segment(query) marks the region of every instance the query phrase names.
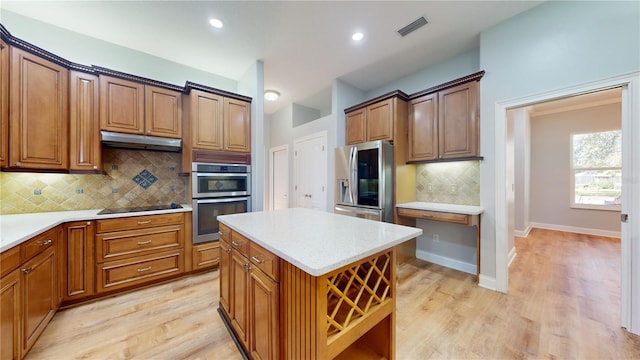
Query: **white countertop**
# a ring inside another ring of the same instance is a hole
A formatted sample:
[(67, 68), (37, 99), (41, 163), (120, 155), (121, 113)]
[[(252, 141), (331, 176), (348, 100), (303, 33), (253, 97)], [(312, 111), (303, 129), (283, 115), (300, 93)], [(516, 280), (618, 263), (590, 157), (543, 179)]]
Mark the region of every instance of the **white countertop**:
[(478, 215), (483, 213), (483, 208), (479, 206), (464, 205), (450, 204), (441, 203), (423, 202), (409, 202), (409, 203), (396, 204), (396, 208), (404, 208), (422, 210), (435, 211), (453, 213), (469, 215)]
[(271, 211), (236, 214), (219, 216), (218, 220), (268, 250), (313, 276), (319, 276), (416, 237), (422, 234), (421, 229), (352, 217), (316, 210), (296, 208)]
[(150, 215), (192, 211), (191, 205), (181, 204), (182, 208), (176, 209), (161, 210), (113, 214), (97, 215), (102, 209), (37, 213), (4, 215), (0, 215), (0, 252), (4, 251), (25, 241), (41, 233), (65, 222), (127, 217), (145, 215)]

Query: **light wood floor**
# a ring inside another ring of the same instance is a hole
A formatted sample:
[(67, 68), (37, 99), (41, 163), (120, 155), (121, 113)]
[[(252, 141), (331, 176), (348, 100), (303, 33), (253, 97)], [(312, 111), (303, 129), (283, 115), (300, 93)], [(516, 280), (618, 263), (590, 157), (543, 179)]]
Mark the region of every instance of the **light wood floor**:
[[(619, 281), (620, 249), (619, 240), (535, 229), (527, 239), (516, 239), (517, 257), (510, 269), (510, 287), (507, 295), (477, 287), (471, 275), (416, 260), (400, 265), (397, 304), (397, 359), (506, 359), (521, 358), (542, 359), (640, 359), (640, 338), (619, 328), (620, 288)], [(241, 359), (217, 312), (218, 272), (214, 271), (58, 312), (29, 354), (27, 359), (202, 359)]]

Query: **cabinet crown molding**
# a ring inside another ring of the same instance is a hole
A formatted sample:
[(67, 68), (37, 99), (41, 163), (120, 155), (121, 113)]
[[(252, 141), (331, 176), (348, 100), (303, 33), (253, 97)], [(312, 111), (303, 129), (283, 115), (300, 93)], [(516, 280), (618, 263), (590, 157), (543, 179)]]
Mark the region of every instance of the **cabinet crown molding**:
[(185, 93), (189, 93), (191, 89), (196, 89), (240, 100), (251, 102), (252, 98), (188, 81), (182, 86), (167, 83), (102, 67), (95, 65), (88, 65), (78, 64), (70, 61), (14, 36), (0, 23), (0, 38), (11, 46), (16, 47), (38, 56), (70, 70), (80, 71), (96, 75), (106, 75), (118, 78), (137, 82), (146, 85), (150, 85), (171, 90), (179, 91)]

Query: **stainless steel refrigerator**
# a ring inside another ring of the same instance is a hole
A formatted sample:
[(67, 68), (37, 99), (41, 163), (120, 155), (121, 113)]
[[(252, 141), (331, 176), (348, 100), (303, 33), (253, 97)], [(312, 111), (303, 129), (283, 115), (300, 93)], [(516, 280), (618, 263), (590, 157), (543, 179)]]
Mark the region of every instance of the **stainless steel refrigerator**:
[(385, 141), (375, 141), (335, 148), (335, 202), (334, 213), (388, 222), (393, 222), (393, 194), (394, 166), (393, 145)]

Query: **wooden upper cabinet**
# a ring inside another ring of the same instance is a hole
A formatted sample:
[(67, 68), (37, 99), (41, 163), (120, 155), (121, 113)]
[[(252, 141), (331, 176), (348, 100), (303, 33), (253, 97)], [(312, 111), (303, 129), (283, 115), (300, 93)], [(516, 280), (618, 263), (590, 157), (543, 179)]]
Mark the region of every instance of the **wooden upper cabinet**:
[(385, 94), (379, 98), (373, 99), (347, 110), (345, 122), (346, 127), (345, 131), (346, 143), (348, 145), (372, 141), (381, 140), (404, 144), (406, 136), (406, 125), (407, 109), (406, 94), (399, 92)]
[(366, 107), (349, 113), (346, 116), (346, 144), (349, 145), (365, 142), (366, 140)]
[(113, 131), (122, 133), (139, 134), (144, 134), (144, 106), (145, 102), (144, 91), (145, 86), (143, 84), (107, 76), (99, 76), (100, 92), (100, 116), (101, 130)]
[(10, 104), (10, 145), (9, 152), (10, 162), (9, 166), (20, 168), (61, 170), (68, 169), (69, 156), (68, 149), (68, 128), (69, 124), (68, 95), (68, 82), (69, 78), (68, 69), (16, 48), (11, 48), (12, 57), (11, 61)]
[(448, 159), (479, 156), (479, 131), (478, 110), (479, 106), (478, 91), (479, 84), (476, 80), (443, 90), (438, 93), (438, 115), (439, 137), (439, 147), (440, 159)]
[(9, 110), (9, 55), (10, 49), (6, 43), (0, 39), (0, 166), (4, 167), (8, 166), (8, 150)]
[(192, 141), (192, 145), (194, 149), (219, 150), (223, 150), (223, 117), (224, 101), (222, 96), (217, 95), (197, 90), (192, 90), (190, 94), (190, 107), (189, 111)]
[(250, 111), (251, 103), (230, 98), (224, 98), (223, 124), (224, 130), (224, 138), (223, 143), (224, 150), (250, 153), (251, 131), (251, 118)]
[(145, 131), (146, 135), (176, 138), (182, 138), (182, 102), (181, 98), (182, 94), (180, 92), (147, 85), (145, 88)]
[(422, 96), (411, 101), (409, 113), (408, 133), (409, 137), (408, 146), (409, 148), (408, 161), (433, 160), (438, 159), (438, 105), (437, 107), (438, 98), (437, 93)]
[(393, 105), (392, 103), (393, 99), (389, 99), (370, 105), (366, 108), (367, 128), (367, 141), (384, 140), (393, 141), (394, 137), (393, 128), (394, 119), (393, 114)]
[(70, 154), (70, 170), (87, 171), (100, 171), (102, 167), (101, 155), (100, 136), (99, 109), (98, 103), (99, 95), (99, 81), (97, 76), (76, 71), (70, 71), (70, 93), (69, 97), (70, 105), (70, 136), (69, 140)]

